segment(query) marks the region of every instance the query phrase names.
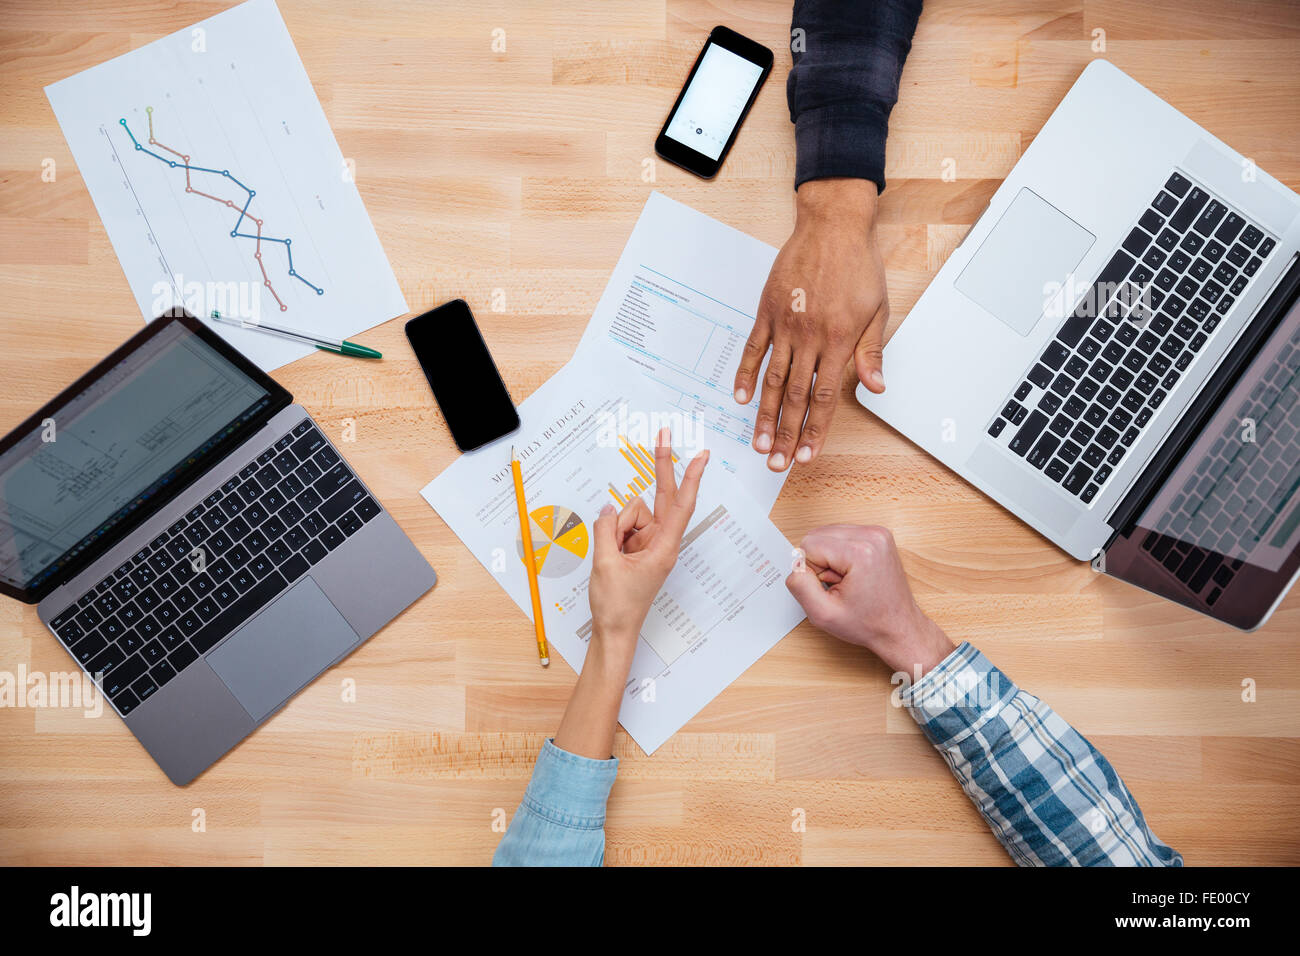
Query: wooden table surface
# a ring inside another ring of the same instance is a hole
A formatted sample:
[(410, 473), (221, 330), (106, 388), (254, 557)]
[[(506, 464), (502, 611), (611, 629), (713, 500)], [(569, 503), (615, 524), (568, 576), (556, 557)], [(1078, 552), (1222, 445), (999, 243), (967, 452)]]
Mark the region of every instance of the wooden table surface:
[[(413, 311), (462, 295), (472, 304), (516, 401), (522, 401), (569, 358), (652, 187), (779, 246), (792, 226), (793, 135), (784, 98), (790, 8), (783, 0), (488, 0), (467, 4), (280, 1), (283, 14)], [(363, 337), (388, 355), (380, 366), (318, 355), (275, 373), (338, 442), (349, 419), (357, 435), (343, 450), (441, 575), (437, 588), (186, 789), (172, 786), (115, 715), (90, 720), (69, 709), (0, 708), (0, 862), (41, 864), (326, 863), (486, 863), (521, 796), (540, 742), (555, 729), (575, 676), (566, 664), (537, 668), (530, 624), (417, 493), (457, 454), (395, 319)], [(956, 638), (974, 641), (1021, 685), (1047, 700), (1107, 755), (1132, 789), (1155, 831), (1194, 864), (1300, 863), (1300, 594), (1293, 593), (1264, 629), (1246, 636), (1099, 575), (1072, 560), (853, 403), (848, 379), (825, 455), (792, 475), (771, 516), (792, 541), (826, 521), (878, 522), (894, 529), (921, 605)], [(1121, 0), (933, 0), (923, 14), (893, 116), (879, 232), (897, 324), (1104, 39), (1105, 56), (1291, 187), (1300, 187), (1300, 14), (1297, 3)], [(608, 863), (1009, 864), (1009, 860), (909, 717), (891, 707), (885, 667), (803, 624), (649, 759), (620, 731), (621, 774), (609, 804)], [(141, 317), (42, 87), (222, 10), (223, 2), (4, 2), (0, 38), (0, 430), (6, 430), (140, 326)], [(717, 181), (703, 182), (661, 162), (642, 180), (654, 136), (709, 28), (723, 22), (777, 50), (777, 65)], [(0, 671), (68, 671), (73, 664), (28, 606), (0, 600)], [(41, 180), (45, 160), (55, 160), (56, 181)]]

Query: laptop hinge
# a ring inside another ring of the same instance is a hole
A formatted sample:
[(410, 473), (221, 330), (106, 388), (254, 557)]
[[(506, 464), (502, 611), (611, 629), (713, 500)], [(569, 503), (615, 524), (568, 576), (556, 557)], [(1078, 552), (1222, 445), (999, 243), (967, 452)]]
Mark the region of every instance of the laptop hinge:
[(1257, 313), (1164, 441), (1107, 520), (1112, 531), (1104, 546), (1108, 548), (1118, 535), (1124, 532), (1159, 491), (1168, 477), (1217, 410), (1231, 389), (1285, 316), (1300, 293), (1300, 253), (1293, 259)]

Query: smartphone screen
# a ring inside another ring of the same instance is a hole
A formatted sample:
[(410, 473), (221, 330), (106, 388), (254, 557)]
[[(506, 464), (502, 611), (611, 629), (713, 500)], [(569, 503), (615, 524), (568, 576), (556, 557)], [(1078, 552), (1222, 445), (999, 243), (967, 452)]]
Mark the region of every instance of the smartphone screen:
[(772, 55), (770, 50), (726, 28), (718, 27), (713, 32), (701, 53), (656, 142), (656, 151), (666, 159), (699, 175), (710, 177), (716, 173), (772, 65)]
[(516, 409), (466, 302), (457, 299), (408, 321), (405, 327), (407, 336), (429, 383), (458, 448), (467, 451), (489, 443), (516, 429), (520, 423)]
[(668, 121), (665, 131), (668, 137), (714, 160), (719, 158), (762, 75), (762, 67), (710, 41), (706, 46), (699, 65), (676, 109)]

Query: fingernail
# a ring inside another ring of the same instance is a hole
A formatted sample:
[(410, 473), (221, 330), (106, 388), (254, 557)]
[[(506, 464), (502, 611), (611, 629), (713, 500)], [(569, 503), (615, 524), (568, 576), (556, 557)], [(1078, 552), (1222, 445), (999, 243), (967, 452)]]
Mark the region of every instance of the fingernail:
[(770, 457), (768, 463), (771, 468), (778, 471), (782, 470), (785, 466), (785, 459), (783, 453), (777, 452)]
[(658, 436), (658, 443), (662, 446), (669, 445), (671, 440), (670, 431), (666, 426), (660, 429)]
[(600, 515), (604, 516), (613, 513), (615, 509), (611, 504), (606, 503), (600, 510)]
[(747, 403), (748, 399), (748, 392), (743, 388), (737, 388), (734, 394), (736, 402), (743, 405)]
[(811, 448), (807, 446), (802, 446), (797, 450), (795, 458), (799, 463), (805, 463), (811, 460), (812, 454)]
[(756, 447), (759, 452), (766, 453), (772, 448), (772, 437), (765, 433), (761, 433), (757, 436), (756, 443)]
[(869, 376), (873, 385), (879, 389), (884, 389), (884, 381), (882, 373), (877, 370), (872, 372)]

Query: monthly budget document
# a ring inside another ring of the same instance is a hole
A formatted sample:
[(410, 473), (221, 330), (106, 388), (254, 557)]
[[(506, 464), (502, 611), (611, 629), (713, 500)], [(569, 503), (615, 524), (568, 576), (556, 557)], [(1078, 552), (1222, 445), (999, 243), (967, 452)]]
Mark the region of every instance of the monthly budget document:
[[(521, 428), (512, 435), (461, 457), (421, 492), (526, 615), (532, 613), (510, 465), (511, 444), (521, 461), (548, 642), (576, 669), (581, 669), (593, 630), (587, 591), (593, 556), (592, 525), (605, 503), (620, 507), (637, 496), (654, 506), (654, 437), (660, 423), (674, 427), (675, 472), (679, 480), (695, 451), (714, 445), (719, 437), (676, 412), (639, 379), (574, 360), (520, 405)], [(794, 555), (788, 541), (713, 454), (701, 482), (697, 502), (676, 564), (643, 623), (620, 711), (620, 723), (647, 753), (652, 753), (804, 618), (803, 612), (783, 585)], [(529, 652), (521, 630), (520, 654)]]
[(765, 511), (770, 511), (789, 473), (768, 470), (765, 457), (751, 448), (759, 401), (756, 394), (746, 406), (735, 403), (733, 385), (744, 345), (754, 325), (759, 300), (777, 249), (656, 191), (650, 195), (583, 336), (573, 363), (612, 364), (620, 375), (639, 378), (665, 406), (690, 416), (712, 434), (713, 466), (733, 474)]

